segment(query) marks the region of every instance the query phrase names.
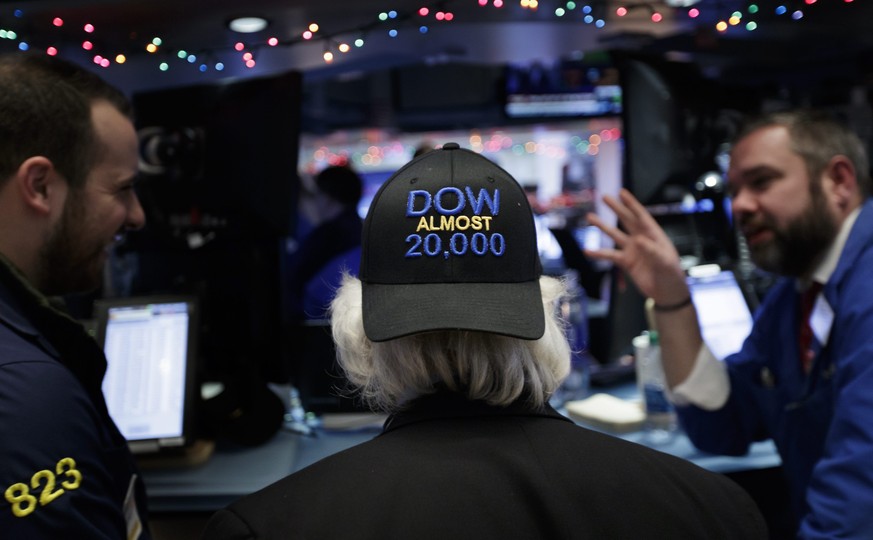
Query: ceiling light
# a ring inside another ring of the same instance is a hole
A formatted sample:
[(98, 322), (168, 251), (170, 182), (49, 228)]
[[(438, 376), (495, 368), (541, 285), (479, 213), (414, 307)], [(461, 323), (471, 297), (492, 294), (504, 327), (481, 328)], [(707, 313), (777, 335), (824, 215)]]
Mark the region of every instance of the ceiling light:
[(232, 19), (228, 23), (228, 27), (233, 31), (241, 33), (251, 33), (258, 32), (264, 29), (268, 26), (268, 22), (265, 18), (259, 17), (240, 17)]

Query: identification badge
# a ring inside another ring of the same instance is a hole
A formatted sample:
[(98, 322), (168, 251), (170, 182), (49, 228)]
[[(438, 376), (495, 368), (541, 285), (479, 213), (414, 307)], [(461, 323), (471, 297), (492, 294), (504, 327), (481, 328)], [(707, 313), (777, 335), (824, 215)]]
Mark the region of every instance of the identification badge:
[(834, 311), (823, 294), (819, 294), (810, 317), (810, 326), (817, 341), (824, 347), (827, 343), (834, 319)]
[(143, 529), (141, 520), (137, 509), (135, 493), (135, 487), (137, 475), (133, 474), (125, 498), (123, 507), (124, 515), (127, 527), (127, 540), (135, 540), (139, 539)]

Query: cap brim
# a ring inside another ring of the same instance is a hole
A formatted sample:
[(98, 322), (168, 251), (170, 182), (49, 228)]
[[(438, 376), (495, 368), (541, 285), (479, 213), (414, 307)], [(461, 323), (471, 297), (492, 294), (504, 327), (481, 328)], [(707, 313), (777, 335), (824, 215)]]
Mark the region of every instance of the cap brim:
[(385, 341), (417, 333), (439, 330), (466, 330), (487, 332), (530, 340), (542, 338), (545, 330), (545, 321), (541, 294), (538, 280), (528, 282), (512, 283), (449, 283), (427, 284), (363, 284), (363, 322), (366, 335), (373, 342)]

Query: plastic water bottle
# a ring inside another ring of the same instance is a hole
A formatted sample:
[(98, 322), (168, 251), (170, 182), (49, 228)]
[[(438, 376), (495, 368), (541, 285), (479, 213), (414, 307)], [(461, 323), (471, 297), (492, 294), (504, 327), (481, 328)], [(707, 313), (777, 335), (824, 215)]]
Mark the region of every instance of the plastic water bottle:
[(642, 335), (634, 340), (636, 355), (637, 382), (644, 405), (646, 416), (645, 426), (647, 443), (660, 444), (671, 441), (677, 428), (677, 421), (674, 407), (667, 397), (666, 388), (666, 382), (661, 361), (661, 352), (657, 331), (650, 331), (645, 334), (645, 340)]

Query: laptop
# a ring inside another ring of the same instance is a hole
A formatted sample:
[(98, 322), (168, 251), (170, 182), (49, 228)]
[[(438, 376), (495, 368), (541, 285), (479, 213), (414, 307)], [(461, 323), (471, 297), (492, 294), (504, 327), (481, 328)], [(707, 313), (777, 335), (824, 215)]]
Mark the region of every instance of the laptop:
[(734, 272), (715, 265), (703, 265), (690, 268), (687, 273), (687, 280), (697, 313), (703, 339), (715, 356), (721, 360), (740, 350), (744, 341), (751, 331), (753, 323), (753, 305), (749, 296), (744, 291)]
[(96, 336), (106, 355), (108, 366), (102, 387), (109, 413), (127, 440), (132, 453), (142, 455), (155, 455), (185, 448), (194, 441), (194, 414), (197, 401), (196, 371), (199, 306), (196, 298), (183, 296), (156, 296), (103, 300), (95, 301), (97, 327)]

